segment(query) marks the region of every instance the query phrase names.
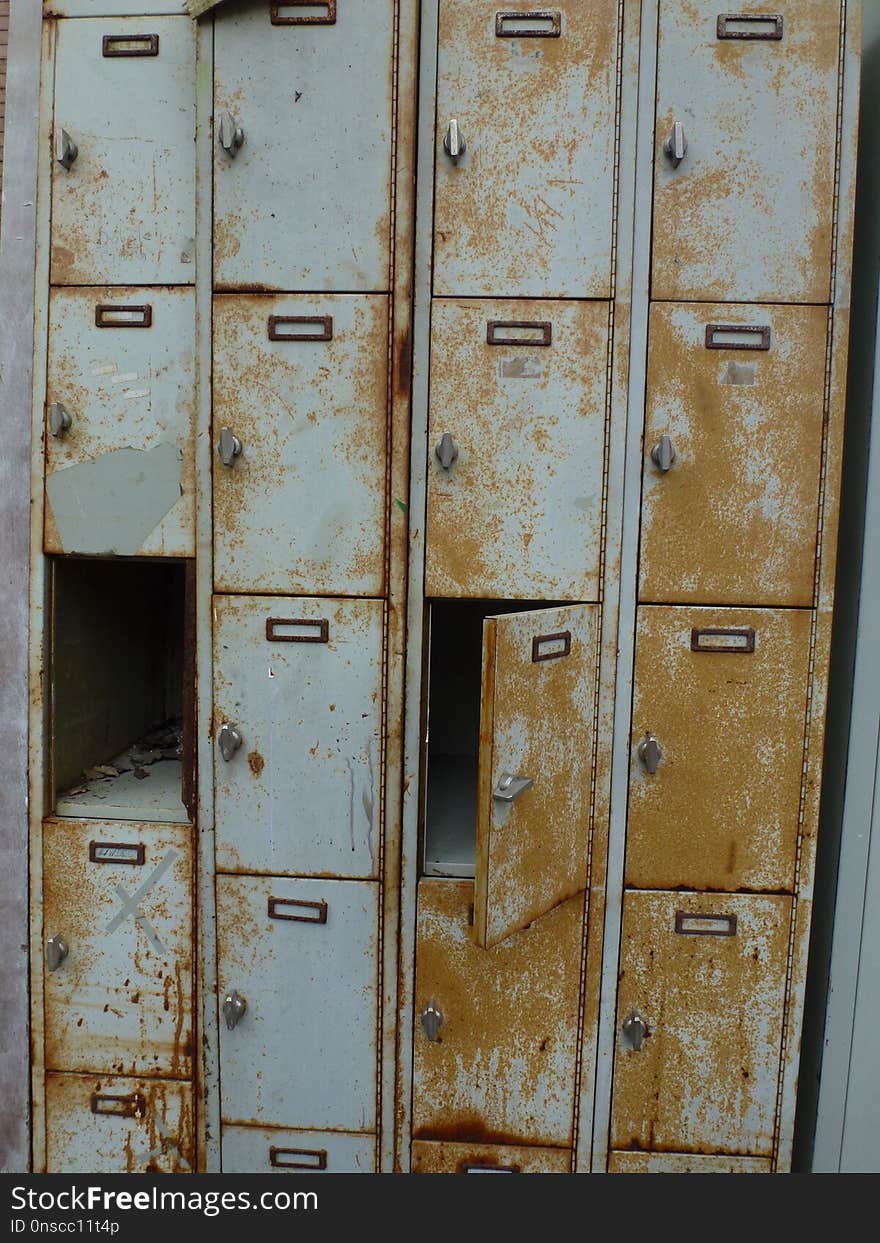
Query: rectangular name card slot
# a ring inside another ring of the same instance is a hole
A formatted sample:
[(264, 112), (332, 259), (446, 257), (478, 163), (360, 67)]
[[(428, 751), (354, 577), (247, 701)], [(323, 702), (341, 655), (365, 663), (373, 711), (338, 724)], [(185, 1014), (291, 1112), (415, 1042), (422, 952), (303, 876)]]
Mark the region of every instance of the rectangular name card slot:
[(97, 328), (150, 328), (152, 324), (152, 305), (122, 305), (98, 304), (95, 308), (95, 324)]
[(159, 55), (159, 34), (146, 34), (144, 35), (105, 35), (102, 39), (102, 56), (106, 58), (123, 57), (154, 57)]
[(736, 653), (748, 654), (755, 651), (756, 631), (750, 627), (729, 629), (721, 628), (693, 628), (691, 632), (691, 650), (695, 652)]
[(138, 866), (143, 866), (145, 862), (145, 846), (141, 843), (132, 844), (101, 842), (91, 841), (89, 847), (89, 862), (104, 864), (122, 864)]
[(486, 343), (493, 346), (514, 346), (549, 347), (552, 342), (552, 324), (548, 322), (508, 321), (488, 321), (487, 327)]
[(497, 37), (505, 38), (524, 37), (553, 38), (561, 36), (561, 11), (531, 10), (529, 11), (500, 11), (496, 13), (495, 32)]
[(693, 914), (677, 910), (675, 918), (675, 933), (683, 935), (733, 937), (737, 931), (737, 916), (729, 914)]
[(511, 1167), (494, 1167), (471, 1165), (465, 1165), (463, 1172), (467, 1174), (512, 1174), (521, 1172)]
[(313, 0), (279, 0), (271, 4), (271, 25), (313, 25), (336, 24), (336, 0), (324, 0), (320, 3)]
[(293, 922), (305, 922), (317, 924), (327, 924), (328, 906), (326, 901), (316, 901), (270, 898), (268, 900), (268, 916), (272, 919)]
[(268, 338), (272, 341), (330, 341), (333, 337), (333, 316), (279, 316), (273, 315), (268, 317)]
[[(296, 619), (266, 618), (266, 640), (275, 642), (329, 643), (329, 619)], [(305, 627), (305, 633), (289, 633), (288, 630)]]
[(570, 654), (571, 650), (571, 631), (535, 636), (532, 642), (532, 662), (535, 663), (562, 658)]
[(706, 326), (705, 339), (706, 349), (725, 349), (759, 351), (768, 351), (771, 347), (771, 331), (769, 326), (759, 325), (711, 324)]
[(778, 41), (783, 38), (783, 16), (776, 14), (724, 14), (717, 17), (717, 38), (721, 40)]
[(271, 1146), (269, 1152), (269, 1163), (273, 1168), (327, 1170), (327, 1150), (301, 1150)]
[(120, 1117), (139, 1118), (144, 1117), (146, 1112), (146, 1102), (144, 1096), (138, 1092), (122, 1096), (96, 1093), (91, 1094), (91, 1112), (94, 1114)]

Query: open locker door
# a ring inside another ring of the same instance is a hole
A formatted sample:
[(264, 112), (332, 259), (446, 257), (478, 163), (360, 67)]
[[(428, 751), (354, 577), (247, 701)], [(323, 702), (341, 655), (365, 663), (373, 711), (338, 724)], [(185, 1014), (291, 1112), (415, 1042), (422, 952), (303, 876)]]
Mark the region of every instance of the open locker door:
[(559, 905), (585, 887), (591, 804), (594, 734), (593, 725), (599, 606), (591, 604), (489, 617), (484, 621), (474, 917), (474, 936), (480, 947), (489, 948)]

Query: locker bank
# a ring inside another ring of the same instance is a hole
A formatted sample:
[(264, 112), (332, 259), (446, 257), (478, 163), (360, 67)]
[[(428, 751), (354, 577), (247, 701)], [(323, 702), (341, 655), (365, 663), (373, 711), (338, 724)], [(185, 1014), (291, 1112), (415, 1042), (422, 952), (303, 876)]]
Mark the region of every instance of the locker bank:
[(18, 29), (33, 81), (30, 128), (22, 105), (3, 229), (31, 228), (30, 257), (10, 243), (2, 282), (11, 325), (6, 381), (33, 413), (10, 438), (10, 504), (22, 575), (4, 608), (28, 691), (9, 703), (3, 813), (21, 834), (9, 856), (10, 925), (30, 938), (11, 989), (22, 1039), (9, 1056), (9, 1165), (49, 1172), (787, 1172), (792, 1166), (799, 1078), (807, 985), (826, 971), (810, 953), (835, 606), (852, 287), (861, 11), (851, 0), (724, 4), (719, 0), (564, 0), (545, 8), (470, 0), (52, 0)]

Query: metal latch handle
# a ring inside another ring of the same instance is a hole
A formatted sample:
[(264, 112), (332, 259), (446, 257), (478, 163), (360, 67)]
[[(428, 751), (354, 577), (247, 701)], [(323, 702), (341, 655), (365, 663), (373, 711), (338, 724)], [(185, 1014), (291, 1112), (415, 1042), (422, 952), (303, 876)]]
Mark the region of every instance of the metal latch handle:
[(227, 721), (221, 728), (218, 734), (218, 742), (222, 757), (227, 763), (231, 761), (235, 754), (241, 747), (243, 743), (243, 737), (237, 725)]
[(64, 128), (59, 128), (55, 134), (55, 160), (68, 171), (78, 156), (78, 146)]
[(662, 750), (656, 737), (647, 731), (644, 737), (640, 742), (637, 751), (639, 759), (649, 774), (655, 774), (663, 755)]
[(669, 436), (665, 433), (651, 450), (651, 458), (654, 464), (661, 472), (666, 473), (677, 459), (675, 449)]
[(235, 990), (233, 990), (225, 996), (222, 1009), (228, 1031), (233, 1031), (247, 1010), (246, 999)]
[(649, 1035), (647, 1024), (638, 1011), (632, 1010), (622, 1024), (622, 1031), (625, 1039), (634, 1051), (641, 1051), (645, 1038)]
[(663, 143), (663, 151), (674, 168), (678, 167), (684, 158), (688, 148), (688, 144), (682, 122), (674, 121), (671, 132)]
[(493, 792), (493, 798), (505, 802), (512, 802), (534, 785), (533, 779), (520, 775), (516, 775), (505, 772), (501, 774), (498, 783)]
[(466, 142), (457, 120), (454, 118), (449, 121), (443, 143), (444, 150), (453, 162), (457, 162), (466, 151)]
[(60, 934), (56, 934), (46, 940), (46, 959), (48, 970), (53, 973), (68, 956), (69, 950), (68, 944)]
[(435, 447), (435, 454), (442, 468), (448, 471), (454, 463), (459, 458), (459, 449), (451, 434), (447, 432), (443, 434), (439, 442)]
[(432, 999), (421, 1013), (420, 1022), (424, 1033), (429, 1041), (434, 1042), (438, 1040), (440, 1031), (445, 1021), (444, 1016), (436, 1002)]
[(218, 140), (220, 144), (230, 157), (234, 157), (243, 144), (244, 140), (244, 131), (231, 112), (225, 111), (220, 114), (218, 130)]
[(48, 427), (51, 435), (56, 438), (61, 438), (71, 426), (72, 422), (71, 416), (62, 403), (54, 402), (49, 405), (48, 420)]
[(229, 427), (222, 427), (218, 441), (217, 450), (222, 463), (228, 467), (233, 466), (235, 459), (242, 453), (242, 443)]

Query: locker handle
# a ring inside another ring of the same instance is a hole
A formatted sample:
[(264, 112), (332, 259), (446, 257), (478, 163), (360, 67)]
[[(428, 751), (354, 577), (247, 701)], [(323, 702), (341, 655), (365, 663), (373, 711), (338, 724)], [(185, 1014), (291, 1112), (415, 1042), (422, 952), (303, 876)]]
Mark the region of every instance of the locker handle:
[(444, 150), (454, 164), (463, 156), (466, 150), (466, 142), (463, 134), (460, 129), (457, 119), (453, 118), (449, 121), (443, 143)]
[(498, 784), (493, 792), (493, 798), (502, 802), (511, 803), (533, 786), (534, 780), (524, 776), (507, 773), (503, 773), (500, 777)]
[[(272, 0), (270, 21), (272, 25), (320, 25), (336, 23), (336, 0)], [(290, 15), (284, 16), (280, 10), (299, 7), (320, 8), (327, 9), (325, 14)]]
[(641, 1050), (644, 1040), (649, 1034), (647, 1023), (638, 1011), (634, 1010), (628, 1014), (622, 1025), (622, 1032), (625, 1040), (636, 1053)]
[(103, 1094), (95, 1092), (91, 1096), (91, 1113), (96, 1114), (123, 1117), (141, 1118), (145, 1116), (146, 1110), (146, 1101), (142, 1093), (136, 1092), (126, 1095), (120, 1095)]
[(652, 775), (656, 773), (663, 754), (657, 739), (653, 734), (648, 731), (640, 742), (637, 749), (638, 757), (648, 773)]
[(217, 451), (223, 466), (232, 467), (236, 458), (242, 453), (242, 441), (227, 427), (222, 427), (217, 445)]
[(451, 434), (447, 432), (442, 435), (440, 440), (435, 447), (434, 453), (443, 469), (448, 472), (459, 456), (459, 449)]
[(674, 120), (672, 130), (663, 143), (663, 151), (673, 168), (677, 168), (685, 157), (688, 147), (688, 143), (684, 132), (683, 123)]
[(60, 934), (56, 934), (47, 939), (46, 944), (46, 960), (48, 969), (51, 973), (58, 969), (69, 953), (69, 948), (67, 943)]
[(244, 142), (244, 130), (230, 111), (225, 111), (220, 114), (218, 129), (218, 142), (231, 158), (234, 158)]
[(667, 473), (676, 459), (676, 451), (669, 436), (665, 433), (651, 450), (651, 459), (655, 466), (663, 473)]
[[(275, 1168), (286, 1169), (296, 1169), (327, 1170), (327, 1150), (305, 1150), (270, 1146), (269, 1153), (269, 1165)], [(313, 1158), (313, 1160), (282, 1160), (283, 1157)]]
[(78, 147), (65, 129), (59, 128), (55, 134), (55, 160), (68, 171), (78, 156)]
[(420, 1015), (420, 1023), (427, 1039), (432, 1042), (438, 1041), (440, 1031), (445, 1021), (445, 1017), (433, 998), (427, 1005)]
[(51, 435), (56, 438), (61, 438), (70, 428), (72, 424), (71, 416), (62, 403), (54, 402), (49, 405), (48, 418), (48, 427)]
[(247, 1011), (247, 1001), (235, 989), (225, 996), (222, 1006), (222, 1010), (228, 1031), (234, 1030), (238, 1023)]
[(237, 725), (227, 721), (221, 728), (218, 734), (218, 742), (222, 757), (226, 763), (230, 762), (243, 743), (243, 737)]

